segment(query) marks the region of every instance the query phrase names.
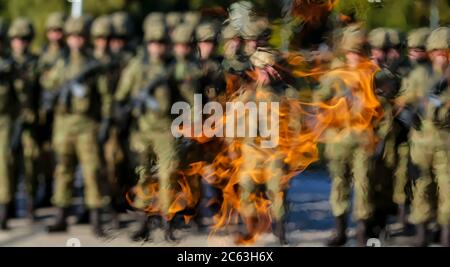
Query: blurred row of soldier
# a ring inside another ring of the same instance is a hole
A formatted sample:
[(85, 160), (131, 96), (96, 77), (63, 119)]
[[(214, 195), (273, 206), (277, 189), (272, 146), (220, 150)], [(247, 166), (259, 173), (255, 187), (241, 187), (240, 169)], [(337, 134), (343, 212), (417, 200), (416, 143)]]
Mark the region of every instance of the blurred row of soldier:
[[(231, 9), (229, 22), (220, 29), (220, 23), (203, 19), (194, 13), (184, 16), (152, 13), (143, 21), (143, 45), (134, 44), (131, 17), (121, 12), (99, 17), (92, 21), (86, 17), (65, 19), (61, 14), (51, 14), (46, 25), (48, 42), (39, 57), (30, 53), (30, 44), (34, 36), (33, 25), (25, 18), (16, 19), (7, 31), (2, 24), (0, 104), (0, 156), (0, 218), (2, 230), (7, 228), (8, 206), (13, 199), (18, 172), (25, 177), (30, 219), (33, 219), (38, 178), (42, 175), (49, 185), (54, 180), (52, 204), (59, 209), (54, 223), (48, 227), (49, 232), (66, 231), (72, 200), (73, 183), (77, 165), (80, 165), (84, 182), (84, 199), (95, 235), (104, 236), (100, 212), (108, 205), (113, 212), (113, 223), (118, 227), (118, 215), (126, 206), (125, 195), (135, 183), (143, 189), (157, 177), (158, 181), (158, 207), (164, 217), (170, 213), (173, 189), (177, 184), (178, 171), (191, 163), (206, 160), (213, 151), (172, 135), (170, 129), (173, 118), (170, 112), (172, 104), (181, 100), (194, 106), (194, 94), (200, 93), (208, 100), (220, 100), (246, 85), (257, 83), (277, 95), (298, 99), (302, 93), (288, 83), (294, 79), (284, 66), (287, 55), (270, 47), (271, 26), (267, 19), (257, 16), (234, 27)], [(373, 122), (378, 146), (370, 147), (371, 132), (331, 126), (326, 131), (327, 138), (340, 137), (339, 142), (326, 142), (324, 155), (327, 160), (332, 183), (330, 200), (333, 214), (336, 219), (336, 233), (327, 243), (332, 247), (347, 243), (347, 225), (351, 204), (351, 188), (354, 187), (353, 217), (357, 223), (356, 234), (358, 245), (364, 245), (368, 237), (378, 236), (385, 230), (390, 215), (395, 212), (406, 230), (410, 221), (416, 227), (415, 245), (426, 246), (430, 240), (430, 224), (436, 221), (439, 226), (441, 243), (450, 246), (450, 185), (449, 92), (448, 88), (450, 29), (445, 27), (432, 30), (426, 28), (411, 31), (405, 39), (399, 31), (384, 28), (376, 29), (367, 34), (360, 26), (350, 25), (339, 30), (339, 40), (327, 48), (308, 53), (307, 58), (313, 54), (312, 69), (317, 63), (328, 70), (338, 68), (357, 71), (369, 57), (378, 67), (370, 70), (370, 75), (375, 75), (375, 93), (382, 106), (383, 118)], [(314, 91), (314, 102), (325, 102), (337, 95), (347, 95), (360, 89), (345, 84), (342, 77), (324, 74)], [(272, 212), (277, 224), (275, 232), (284, 244), (285, 240), (284, 220), (285, 212), (279, 179), (272, 180), (266, 187), (268, 197), (272, 196)], [(251, 194), (256, 188), (249, 177), (240, 177), (242, 205), (249, 207), (243, 216), (247, 226), (257, 227), (258, 220), (251, 202)], [(149, 239), (150, 227), (147, 214), (139, 217), (140, 228), (133, 236), (134, 240)], [(262, 170), (280, 179), (283, 174), (282, 159), (276, 159)], [(187, 179), (197, 202), (202, 199), (201, 178)], [(255, 157), (253, 140), (245, 143), (243, 154)], [(248, 172), (263, 165), (266, 159), (262, 158), (244, 166)], [(149, 207), (148, 199), (136, 197), (132, 205), (137, 208)], [(360, 113), (356, 100), (351, 111), (352, 119), (358, 120)], [(174, 240), (172, 224), (166, 225), (166, 239)], [(218, 55), (219, 43), (223, 48), (222, 56)], [(411, 208), (409, 221), (407, 217), (408, 204)], [(251, 76), (249, 70), (256, 71), (257, 77)]]
[[(450, 202), (450, 178), (449, 107), (450, 93), (448, 89), (449, 69), (450, 28), (443, 27), (433, 30), (426, 28), (415, 29), (409, 32), (406, 37), (399, 31), (388, 28), (377, 28), (367, 34), (357, 26), (349, 26), (344, 30), (341, 44), (345, 57), (344, 63), (335, 61), (335, 65), (344, 64), (350, 69), (357, 68), (364, 58), (369, 58), (380, 68), (374, 71), (374, 90), (383, 109), (383, 118), (374, 124), (376, 137), (380, 140), (375, 148), (369, 148), (368, 143), (372, 133), (365, 131), (353, 130), (340, 136), (339, 142), (326, 144), (325, 152), (332, 181), (332, 187), (330, 199), (333, 214), (336, 219), (336, 233), (328, 244), (333, 246), (346, 244), (347, 216), (350, 210), (351, 183), (354, 188), (353, 217), (357, 223), (356, 228), (357, 244), (363, 246), (369, 236), (380, 238), (381, 232), (386, 234), (389, 215), (396, 215), (405, 235), (411, 230), (411, 224), (415, 225), (415, 235), (414, 246), (425, 246), (434, 241), (439, 240), (443, 246), (449, 246)], [(328, 79), (324, 74), (320, 88), (316, 93), (317, 99), (326, 99), (337, 91), (346, 89), (341, 85), (334, 84), (339, 78)], [(357, 108), (351, 107), (356, 120), (360, 115)], [(331, 135), (338, 133), (343, 129), (330, 129)], [(434, 222), (438, 225), (433, 231), (429, 228)]]
[[(66, 18), (61, 12), (49, 15), (45, 25), (48, 42), (38, 56), (30, 51), (35, 32), (31, 21), (22, 17), (15, 19), (8, 29), (5, 23), (1, 22), (1, 118), (0, 215), (1, 229), (8, 229), (7, 223), (14, 201), (19, 175), (24, 176), (28, 201), (28, 213), (30, 220), (35, 221), (35, 208), (43, 203), (35, 203), (39, 182), (43, 179), (46, 185), (46, 193), (51, 195), (51, 203), (58, 208), (55, 224), (48, 226), (49, 232), (65, 231), (72, 201), (73, 184), (77, 166), (80, 166), (84, 183), (84, 199), (95, 234), (102, 236), (101, 209), (110, 205), (113, 212), (113, 222), (118, 227), (118, 213), (127, 207), (125, 194), (135, 182), (134, 167), (143, 172), (149, 168), (149, 141), (154, 142), (156, 152), (167, 151), (172, 146), (163, 140), (139, 138), (156, 138), (155, 135), (143, 134), (166, 126), (169, 96), (163, 86), (173, 76), (179, 84), (198, 76), (202, 71), (194, 61), (194, 35), (204, 50), (205, 62), (212, 59), (217, 36), (214, 23), (200, 23), (200, 17), (196, 12), (178, 13), (152, 13), (145, 20), (143, 29), (144, 35), (142, 46), (135, 44), (133, 23), (131, 18), (126, 12), (118, 12), (108, 16), (102, 16), (93, 20), (88, 16)], [(156, 104), (165, 110), (147, 115), (146, 110), (152, 104), (141, 97), (145, 87), (150, 89), (147, 94), (156, 95), (155, 99), (162, 101)], [(160, 172), (170, 172), (169, 167), (162, 167)], [(170, 165), (172, 160), (163, 162)]]

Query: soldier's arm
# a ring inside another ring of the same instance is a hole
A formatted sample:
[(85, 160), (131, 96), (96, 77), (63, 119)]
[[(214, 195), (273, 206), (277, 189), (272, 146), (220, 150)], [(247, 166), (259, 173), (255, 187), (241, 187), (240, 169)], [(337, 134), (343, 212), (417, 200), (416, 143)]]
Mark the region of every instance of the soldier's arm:
[(422, 95), (427, 85), (428, 78), (429, 76), (426, 69), (421, 67), (418, 67), (412, 71), (407, 79), (402, 82), (402, 87), (400, 90), (399, 96), (396, 100), (396, 104), (399, 106), (404, 106), (416, 103)]
[(123, 102), (127, 100), (130, 96), (134, 85), (136, 80), (135, 77), (137, 71), (139, 71), (139, 67), (138, 64), (137, 59), (133, 59), (130, 63), (122, 72), (115, 95), (114, 96), (114, 101), (121, 102)]
[(113, 110), (113, 98), (114, 96), (109, 92), (111, 92), (108, 86), (108, 80), (106, 76), (107, 75), (100, 75), (97, 80), (97, 86), (98, 90), (101, 100), (101, 114), (102, 118), (107, 119), (111, 118)]
[(55, 66), (48, 71), (42, 73), (40, 77), (40, 83), (43, 89), (43, 91), (56, 91), (58, 87), (62, 84), (64, 64), (65, 63), (61, 60), (56, 62)]

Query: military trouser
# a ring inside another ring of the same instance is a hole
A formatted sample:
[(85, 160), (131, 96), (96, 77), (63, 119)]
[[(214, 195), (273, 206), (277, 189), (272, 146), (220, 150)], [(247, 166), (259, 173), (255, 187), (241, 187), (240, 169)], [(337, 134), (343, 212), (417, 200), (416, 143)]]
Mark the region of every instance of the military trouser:
[[(156, 161), (158, 185), (158, 195), (159, 209), (164, 216), (169, 215), (169, 209), (173, 201), (172, 197), (174, 188), (177, 181), (180, 160), (179, 141), (173, 137), (171, 133), (167, 131), (154, 131), (146, 133), (140, 133), (142, 137), (147, 136), (142, 141), (147, 144), (139, 153), (139, 156), (141, 164), (138, 168), (139, 180), (138, 184), (142, 185), (148, 183), (150, 179), (155, 179), (151, 172), (151, 162), (154, 156), (156, 156)], [(149, 201), (153, 201), (150, 198)]]
[[(130, 178), (128, 171), (128, 165), (127, 154), (119, 138), (117, 127), (110, 130), (110, 136), (106, 142), (103, 147), (103, 157), (105, 161), (106, 173), (107, 180), (108, 180), (110, 195), (114, 200), (116, 202), (118, 202), (118, 199), (124, 196), (124, 192), (123, 187), (126, 185), (125, 180)], [(119, 203), (112, 203), (117, 204)]]
[(408, 168), (410, 148), (409, 147), (409, 143), (405, 142), (398, 145), (397, 150), (397, 157), (394, 175), (394, 188), (393, 199), (394, 203), (400, 205), (405, 205), (407, 198), (407, 196), (405, 191), (408, 180)]
[(22, 140), (22, 148), (23, 164), (25, 180), (25, 189), (28, 195), (32, 198), (34, 198), (36, 194), (38, 185), (39, 163), (40, 157), (40, 148), (37, 140), (36, 133), (37, 129), (36, 127), (33, 129), (25, 129), (22, 135), (21, 142)]
[(11, 119), (7, 116), (0, 116), (0, 204), (8, 204), (12, 200), (13, 196), (13, 178), (11, 170), (12, 165), (10, 149), (10, 143)]
[(281, 188), (281, 181), (283, 174), (283, 163), (282, 159), (273, 154), (273, 151), (269, 149), (261, 149), (250, 143), (244, 143), (241, 148), (243, 162), (240, 169), (239, 178), (239, 183), (241, 190), (240, 196), (241, 202), (241, 214), (246, 218), (256, 217), (257, 213), (255, 203), (252, 199), (252, 194), (257, 194), (255, 190), (257, 186), (265, 183), (267, 196), (271, 202), (271, 212), (275, 220), (279, 220), (282, 219), (285, 213), (284, 206), (284, 193)]
[(411, 135), (411, 157), (414, 164), (416, 164), (420, 172), (419, 177), (414, 183), (411, 219), (411, 223), (418, 224), (429, 222), (436, 216), (436, 204), (437, 206), (437, 215), (438, 223), (442, 225), (450, 225), (450, 171), (449, 167), (450, 157), (450, 133), (445, 130), (438, 130), (430, 121), (424, 121), (421, 131), (413, 131)]
[(97, 140), (97, 126), (96, 122), (88, 118), (75, 115), (68, 115), (64, 116), (56, 117), (53, 138), (53, 146), (56, 152), (57, 162), (55, 173), (55, 187), (53, 199), (53, 204), (58, 207), (69, 207), (72, 203), (72, 189), (77, 162), (81, 163), (82, 174), (84, 179), (85, 189), (85, 203), (87, 207), (93, 209), (102, 207), (103, 203), (99, 179), (100, 162), (98, 145)]
[(353, 217), (357, 220), (366, 220), (371, 217), (374, 208), (368, 173), (369, 167), (369, 159), (372, 153), (368, 148), (366, 138), (364, 134), (348, 133), (341, 136), (335, 141), (327, 142), (325, 149), (325, 155), (328, 160), (328, 167), (332, 181), (330, 201), (332, 212), (335, 217), (339, 217), (349, 212), (350, 206), (350, 200), (352, 181), (354, 186), (354, 198)]

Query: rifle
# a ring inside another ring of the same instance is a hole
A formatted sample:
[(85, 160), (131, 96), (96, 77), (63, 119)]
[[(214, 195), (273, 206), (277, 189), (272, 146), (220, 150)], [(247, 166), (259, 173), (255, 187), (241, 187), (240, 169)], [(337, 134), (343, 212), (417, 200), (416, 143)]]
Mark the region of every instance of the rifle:
[(73, 96), (78, 96), (80, 97), (86, 94), (86, 88), (82, 83), (87, 79), (93, 76), (106, 71), (110, 66), (110, 64), (102, 64), (96, 61), (94, 61), (89, 63), (81, 72), (71, 79), (67, 81), (57, 90), (53, 92), (47, 91), (43, 93), (41, 105), (44, 111), (48, 112), (52, 112), (57, 103), (70, 109), (70, 101)]
[(425, 111), (425, 103), (423, 102), (429, 103), (436, 107), (439, 107), (443, 105), (439, 97), (447, 89), (449, 84), (446, 75), (440, 79), (430, 88), (429, 93), (421, 103), (421, 104), (415, 112), (411, 106), (407, 106), (401, 110), (399, 114), (394, 118), (402, 124), (405, 128), (409, 129), (413, 128), (417, 130), (421, 129), (421, 118)]
[(168, 82), (168, 76), (162, 74), (153, 79), (142, 88), (136, 96), (126, 103), (121, 105), (116, 105), (116, 115), (119, 126), (122, 130), (127, 128), (131, 119), (133, 110), (137, 111), (139, 115), (143, 115), (146, 111), (151, 110), (157, 110), (159, 107), (159, 105), (155, 98), (152, 96), (157, 87)]
[(17, 153), (20, 149), (21, 145), (21, 141), (22, 135), (24, 131), (25, 127), (25, 123), (21, 118), (17, 118), (15, 122), (14, 123), (11, 138), (11, 142), (10, 146), (11, 150), (13, 153)]

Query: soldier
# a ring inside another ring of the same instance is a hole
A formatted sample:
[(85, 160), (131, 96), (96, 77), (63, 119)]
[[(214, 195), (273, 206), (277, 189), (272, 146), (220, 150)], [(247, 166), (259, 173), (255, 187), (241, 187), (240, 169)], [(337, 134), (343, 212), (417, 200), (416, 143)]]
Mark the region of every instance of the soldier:
[[(103, 154), (106, 164), (106, 174), (109, 186), (111, 200), (111, 204), (113, 209), (113, 224), (115, 228), (119, 228), (118, 213), (125, 210), (126, 205), (124, 195), (129, 191), (132, 181), (128, 178), (132, 176), (130, 162), (130, 155), (128, 147), (128, 136), (129, 132), (125, 129), (118, 128), (117, 119), (113, 111), (112, 118), (104, 118), (99, 137), (99, 139), (103, 145)], [(132, 33), (132, 25), (130, 16), (124, 12), (118, 12), (111, 15), (111, 19), (113, 28), (112, 37), (110, 43), (110, 47), (111, 59), (113, 64), (106, 75), (106, 81), (109, 95), (114, 96), (123, 71), (133, 57), (132, 53), (129, 49), (127, 39), (131, 37)]]
[(131, 52), (133, 47), (132, 42), (134, 34), (134, 27), (132, 19), (128, 13), (124, 12), (116, 12), (111, 15), (111, 19), (113, 30), (110, 42), (110, 50), (112, 54), (122, 54), (120, 55), (128, 57), (123, 59), (127, 62), (131, 57), (133, 53)]
[[(347, 226), (347, 214), (350, 208), (350, 202), (351, 184), (354, 183), (354, 198), (353, 217), (357, 221), (356, 236), (358, 246), (366, 246), (367, 224), (373, 213), (372, 191), (368, 174), (369, 166), (369, 159), (372, 154), (373, 133), (370, 128), (362, 130), (353, 129), (350, 125), (337, 125), (327, 129), (324, 136), (326, 144), (324, 155), (328, 160), (328, 167), (332, 181), (330, 201), (332, 212), (336, 222), (336, 231), (333, 237), (328, 241), (327, 246), (340, 246), (345, 244), (347, 240), (346, 230)], [(346, 60), (344, 69), (359, 74), (367, 79), (373, 73), (374, 68), (359, 69), (360, 64), (364, 63), (365, 49), (365, 32), (357, 25), (352, 25), (345, 28), (340, 45)], [(344, 96), (353, 95), (347, 101), (355, 101), (362, 96), (357, 93), (360, 89), (358, 84), (348, 84), (341, 80), (340, 75), (333, 75), (333, 71), (321, 78), (321, 84), (319, 89), (315, 94), (316, 102), (328, 101), (339, 95)], [(359, 116), (360, 111), (356, 106), (349, 110), (349, 116)], [(347, 103), (352, 106), (352, 102)]]
[[(15, 168), (21, 168), (22, 161), (25, 179), (26, 189), (28, 196), (28, 215), (31, 220), (35, 220), (34, 213), (34, 202), (37, 190), (38, 180), (38, 165), (40, 154), (40, 150), (38, 140), (38, 107), (40, 91), (38, 71), (38, 58), (29, 51), (31, 43), (34, 37), (34, 28), (31, 22), (26, 18), (21, 17), (14, 20), (9, 30), (8, 35), (10, 39), (11, 53), (13, 65), (13, 85), (20, 103), (20, 114), (15, 123), (13, 134), (13, 150), (18, 157), (23, 157), (23, 162), (20, 158), (16, 158)], [(19, 153), (20, 146), (22, 148)]]
[[(168, 75), (167, 62), (166, 58), (168, 37), (165, 24), (155, 23), (147, 26), (144, 37), (146, 43), (144, 56), (138, 55), (133, 58), (123, 72), (115, 96), (115, 101), (122, 106), (137, 98), (145, 86), (160, 77), (164, 77)], [(149, 112), (146, 117), (135, 113), (133, 106), (131, 111), (133, 116), (130, 133), (130, 148), (136, 156), (137, 160), (136, 165), (137, 165), (136, 172), (138, 176), (138, 185), (143, 187), (150, 181), (153, 174), (151, 170), (155, 155), (153, 146), (155, 145), (159, 148), (158, 152), (163, 153), (162, 146), (171, 144), (164, 141), (153, 142), (156, 135), (152, 135), (152, 129), (163, 127), (166, 120), (161, 118), (156, 122), (154, 116), (160, 112)], [(132, 239), (137, 241), (143, 239), (145, 240), (149, 238), (149, 232), (148, 219), (146, 215), (140, 215), (138, 219), (140, 225), (138, 231), (133, 234)], [(168, 92), (163, 85), (155, 89), (156, 98), (161, 101), (167, 101)], [(134, 201), (134, 208), (143, 209), (148, 204), (145, 200), (138, 197)], [(172, 173), (168, 166), (163, 166), (160, 171), (163, 180)], [(148, 119), (151, 119), (152, 124), (148, 124)], [(142, 129), (141, 125), (148, 125)]]
[[(193, 45), (194, 29), (191, 25), (181, 24), (176, 27), (172, 33), (173, 52), (174, 60), (170, 66), (170, 74), (169, 81), (172, 94), (175, 99), (185, 102), (190, 105), (192, 113), (194, 111), (194, 100), (195, 94), (202, 94), (200, 86), (200, 80), (202, 73), (199, 63), (194, 57), (193, 52)], [(177, 170), (184, 170), (190, 163), (200, 161), (201, 152), (199, 144), (183, 139), (175, 139), (172, 134), (167, 132), (162, 138), (168, 138), (169, 146), (161, 158), (155, 150), (158, 157), (158, 166), (171, 166), (166, 168), (167, 171), (159, 174), (160, 188), (160, 199), (163, 209), (163, 215), (167, 212), (172, 200), (169, 192), (172, 190), (177, 190), (175, 179)], [(185, 213), (194, 213), (201, 198), (201, 177), (197, 175), (191, 177), (187, 177), (189, 186), (192, 193), (191, 205), (184, 210)], [(175, 219), (169, 220), (169, 233), (173, 232), (174, 223)], [(194, 117), (191, 113), (193, 119)]]
[(100, 116), (107, 117), (108, 109), (99, 110), (105, 106), (98, 103), (106, 102), (107, 94), (98, 90), (102, 89), (97, 86), (97, 66), (102, 66), (86, 53), (87, 37), (89, 33), (85, 17), (70, 18), (66, 21), (64, 29), (67, 36), (67, 44), (70, 52), (67, 57), (59, 59), (43, 84), (45, 84), (46, 93), (54, 96), (47, 106), (53, 109), (55, 116), (54, 121), (55, 129), (52, 140), (57, 159), (57, 164), (55, 174), (55, 189), (53, 197), (53, 203), (58, 209), (55, 223), (47, 227), (49, 232), (59, 232), (67, 230), (67, 219), (72, 200), (72, 185), (75, 173), (76, 163), (80, 162), (85, 186), (85, 204), (90, 211), (90, 219), (94, 234), (99, 237), (105, 235), (101, 226), (100, 212), (104, 204), (100, 188), (100, 167), (99, 148), (97, 142), (97, 129)]
[(12, 79), (12, 66), (11, 61), (6, 57), (4, 52), (5, 48), (5, 40), (7, 28), (5, 23), (0, 18), (0, 102), (0, 230), (7, 230), (8, 212), (8, 208), (13, 198), (14, 192), (13, 187), (14, 180), (12, 170), (12, 160), (10, 132), (12, 128), (18, 105), (13, 86)]
[[(39, 66), (39, 72), (41, 76), (46, 76), (49, 71), (54, 65), (58, 58), (65, 56), (67, 50), (64, 41), (64, 34), (63, 30), (65, 17), (61, 12), (55, 12), (48, 16), (45, 26), (47, 39), (48, 43), (44, 47), (40, 55), (38, 64)], [(53, 114), (44, 114), (41, 110), (39, 117), (40, 128), (41, 156), (41, 172), (44, 176), (45, 192), (44, 198), (42, 203), (45, 207), (51, 205), (51, 201), (53, 178), (54, 165), (53, 152), (51, 147), (52, 115)]]
[(449, 246), (450, 202), (449, 186), (450, 182), (449, 169), (449, 132), (444, 121), (448, 113), (448, 106), (449, 96), (448, 83), (442, 82), (448, 80), (448, 74), (449, 62), (448, 53), (450, 46), (450, 28), (442, 27), (433, 31), (427, 39), (426, 48), (431, 60), (431, 65), (424, 64), (416, 65), (410, 74), (402, 89), (404, 92), (401, 97), (397, 99), (397, 104), (410, 110), (417, 115), (417, 120), (410, 134), (410, 148), (411, 160), (419, 168), (419, 176), (414, 182), (412, 208), (410, 220), (416, 227), (415, 246), (426, 246), (428, 242), (428, 224), (437, 216), (437, 221), (442, 229), (441, 242), (443, 246)]
[[(404, 229), (407, 225), (406, 203), (408, 198), (406, 193), (408, 181), (413, 174), (411, 172), (409, 156), (410, 152), (408, 136), (410, 125), (404, 125), (409, 123), (396, 120), (396, 142), (395, 146), (396, 150), (396, 166), (394, 176), (393, 200), (398, 206), (398, 221), (403, 225)], [(413, 69), (416, 65), (429, 64), (429, 62), (425, 47), (426, 45), (426, 41), (430, 32), (429, 28), (422, 28), (411, 31), (408, 35), (408, 55), (409, 61)], [(406, 87), (409, 79), (410, 79), (409, 73), (406, 73), (402, 78), (403, 87)], [(401, 89), (396, 97), (401, 99), (405, 88)]]
[[(240, 212), (248, 231), (247, 235), (242, 238), (251, 239), (253, 234), (261, 228), (261, 222), (258, 218), (257, 208), (252, 198), (252, 194), (257, 195), (258, 186), (265, 185), (265, 193), (271, 202), (270, 210), (270, 214), (275, 223), (275, 233), (282, 245), (287, 244), (285, 233), (284, 219), (285, 215), (284, 197), (285, 193), (282, 187), (282, 179), (285, 167), (282, 154), (277, 149), (265, 147), (263, 144), (264, 137), (257, 138), (245, 136), (242, 142), (241, 152), (244, 160), (239, 171), (239, 180), (241, 207)], [(269, 103), (280, 102), (282, 96), (286, 88), (280, 89), (280, 75), (274, 75), (276, 58), (275, 51), (257, 48), (250, 58), (256, 76), (256, 80), (250, 79), (249, 83), (244, 83), (240, 90), (244, 90), (236, 100), (245, 102), (250, 101), (255, 101), (258, 105), (261, 103)], [(254, 178), (254, 173), (261, 173), (262, 182), (257, 183)], [(266, 123), (271, 124), (270, 117), (259, 113), (258, 121), (261, 121), (262, 116), (265, 116)], [(246, 116), (246, 123), (253, 119)], [(273, 110), (270, 112), (277, 112)]]
[(223, 77), (221, 75), (221, 66), (222, 58), (218, 56), (216, 52), (217, 40), (217, 32), (214, 25), (211, 23), (203, 23), (198, 26), (196, 30), (196, 38), (199, 56), (199, 59), (203, 74), (202, 73), (201, 86), (202, 90), (210, 100), (217, 98), (220, 92), (218, 92), (220, 86), (219, 82), (224, 81)]
[[(383, 119), (377, 125), (377, 135), (380, 140), (371, 164), (371, 175), (382, 178), (372, 179), (374, 191), (374, 200), (375, 206), (373, 226), (377, 236), (380, 232), (385, 230), (388, 215), (397, 212), (398, 220), (405, 227), (406, 225), (404, 204), (406, 200), (406, 193), (407, 157), (406, 161), (401, 156), (404, 151), (401, 145), (404, 141), (405, 134), (404, 129), (394, 118), (394, 100), (397, 96), (401, 85), (401, 79), (410, 69), (407, 58), (403, 57), (400, 50), (403, 43), (401, 33), (393, 29), (385, 28), (380, 28), (372, 31), (369, 37), (371, 45), (372, 58), (374, 62), (379, 64), (380, 69), (375, 76), (375, 91), (384, 111)], [(390, 178), (394, 175), (394, 179)]]
[(93, 44), (93, 57), (98, 61), (104, 64), (108, 64), (111, 60), (111, 57), (109, 53), (109, 40), (112, 34), (112, 26), (110, 18), (107, 16), (100, 16), (94, 20), (91, 29), (91, 36)]

